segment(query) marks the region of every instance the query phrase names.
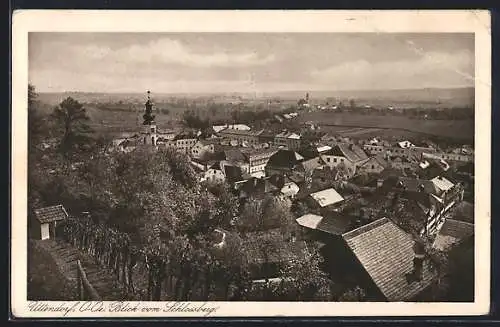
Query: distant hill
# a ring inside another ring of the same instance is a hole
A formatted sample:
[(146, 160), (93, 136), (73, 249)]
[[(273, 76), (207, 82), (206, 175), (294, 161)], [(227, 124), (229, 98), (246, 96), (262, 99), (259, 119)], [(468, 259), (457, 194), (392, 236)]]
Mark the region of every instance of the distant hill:
[[(377, 106), (398, 106), (405, 107), (413, 105), (426, 105), (444, 107), (469, 107), (474, 105), (474, 87), (464, 88), (436, 88), (414, 89), (382, 90), (324, 91), (299, 91), (271, 92), (262, 94), (256, 99), (254, 94), (242, 93), (231, 93), (205, 94), (199, 93), (185, 94), (153, 93), (153, 99), (157, 102), (167, 101), (174, 98), (207, 99), (230, 102), (235, 101), (258, 100), (265, 101), (269, 98), (295, 102), (309, 92), (311, 103), (323, 103), (327, 101), (346, 101), (353, 99), (356, 103)], [(81, 102), (92, 103), (114, 102), (133, 103), (143, 103), (146, 97), (145, 93), (100, 93), (78, 92), (64, 92), (62, 93), (39, 93), (39, 100), (50, 105), (56, 105), (66, 97), (70, 96)]]

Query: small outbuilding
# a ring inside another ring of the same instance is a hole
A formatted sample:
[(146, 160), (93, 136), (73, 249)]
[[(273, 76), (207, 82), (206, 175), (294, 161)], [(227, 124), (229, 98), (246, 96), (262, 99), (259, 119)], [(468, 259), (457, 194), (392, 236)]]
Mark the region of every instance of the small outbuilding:
[(57, 237), (56, 236), (56, 228), (58, 224), (68, 218), (68, 213), (62, 205), (55, 205), (34, 210), (33, 229), (32, 228), (34, 238), (43, 240)]

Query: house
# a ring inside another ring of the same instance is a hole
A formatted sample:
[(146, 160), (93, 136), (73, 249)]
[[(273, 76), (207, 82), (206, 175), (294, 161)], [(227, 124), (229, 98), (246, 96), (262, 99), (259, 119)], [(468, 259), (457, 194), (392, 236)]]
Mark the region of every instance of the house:
[(280, 188), (276, 186), (271, 182), (269, 178), (261, 178), (251, 177), (245, 181), (238, 184), (238, 191), (240, 199), (246, 199), (250, 197), (256, 198), (260, 198), (269, 195), (276, 195), (280, 193)]
[(57, 237), (56, 232), (58, 223), (63, 221), (68, 218), (68, 214), (65, 209), (61, 204), (37, 209), (34, 210), (34, 219), (30, 221), (33, 223), (30, 229), (33, 238), (43, 240)]
[(270, 176), (267, 178), (269, 181), (271, 183), (279, 189), (281, 194), (286, 197), (292, 199), (297, 195), (300, 190), (299, 186), (292, 180), (287, 176), (279, 174), (275, 174), (275, 175)]
[(213, 131), (216, 133), (218, 133), (224, 130), (228, 129), (233, 130), (250, 131), (251, 129), (252, 128), (247, 125), (243, 124), (229, 124), (231, 125), (226, 124), (224, 125), (216, 125), (212, 126)]
[(397, 147), (398, 146), (401, 148), (405, 149), (413, 147), (415, 147), (415, 145), (409, 141), (407, 139), (406, 141), (402, 141), (397, 143)]
[(264, 130), (256, 131), (249, 130), (231, 129), (228, 128), (223, 130), (218, 133), (221, 137), (227, 140), (234, 141), (239, 145), (244, 145), (248, 146), (260, 144), (259, 136)]
[(301, 137), (299, 134), (291, 132), (283, 131), (283, 132), (276, 134), (274, 138), (274, 145), (278, 147), (283, 147), (287, 149), (295, 151), (299, 149), (301, 144)]
[(202, 140), (198, 140), (191, 149), (190, 151), (193, 158), (200, 159), (204, 158), (208, 155), (215, 153), (215, 145), (213, 141)]
[(309, 194), (308, 203), (311, 208), (318, 209), (322, 209), (328, 207), (328, 209), (333, 209), (341, 203), (344, 199), (334, 188), (329, 188), (324, 190), (316, 192)]
[(235, 182), (243, 180), (243, 173), (240, 168), (227, 161), (217, 161), (204, 173), (201, 179), (202, 183), (204, 181), (212, 183), (221, 183), (226, 182), (232, 184), (236, 183)]
[(368, 156), (366, 154), (362, 149), (357, 146), (353, 144), (340, 143), (334, 146), (333, 146), (331, 150), (324, 152), (321, 156), (328, 166), (332, 167), (336, 167), (341, 164), (345, 165), (348, 172), (348, 176), (353, 176), (356, 172), (357, 168), (366, 161), (368, 160)]
[(457, 220), (451, 219), (446, 219), (444, 223), (437, 234), (432, 246), (437, 250), (445, 252), (455, 245), (458, 244), (464, 240), (474, 236), (474, 224)]
[(268, 176), (278, 173), (279, 174), (291, 174), (295, 172), (298, 172), (303, 174), (304, 170), (303, 166), (301, 164), (304, 159), (301, 155), (294, 151), (284, 149), (280, 149), (270, 157), (266, 165), (265, 170)]
[(422, 245), (415, 243), (412, 237), (387, 218), (382, 218), (341, 235), (354, 258), (351, 273), (357, 277), (360, 283), (366, 291), (370, 300), (395, 302), (404, 301), (416, 301), (424, 299), (436, 279), (437, 275), (425, 253)]
[(450, 161), (467, 162), (473, 162), (474, 160), (474, 155), (472, 154), (454, 153), (436, 152), (432, 154), (438, 158)]
[(243, 155), (248, 163), (249, 167), (248, 172), (251, 176), (257, 177), (261, 177), (265, 176), (265, 168), (269, 160), (278, 150), (274, 148), (264, 148), (262, 149), (243, 149), (242, 151)]
[(461, 184), (455, 184), (442, 176), (438, 176), (430, 180), (423, 180), (404, 177), (400, 177), (395, 189), (399, 189), (402, 197), (416, 202), (421, 209), (425, 216), (423, 230), (420, 232), (429, 235), (433, 235), (438, 231), (444, 222), (446, 213), (456, 204), (463, 200), (463, 195), (464, 191)]
[(375, 174), (381, 173), (384, 169), (388, 168), (389, 165), (385, 159), (381, 156), (373, 156), (375, 157), (371, 157), (366, 161), (359, 166), (359, 172), (366, 173), (377, 173)]
[(331, 150), (331, 146), (327, 145), (318, 145), (316, 149), (319, 154), (321, 154), (330, 150)]
[(183, 133), (176, 135), (173, 139), (165, 143), (165, 146), (168, 147), (174, 148), (178, 151), (182, 153), (189, 154), (191, 149), (197, 142), (197, 138), (190, 134), (181, 134)]

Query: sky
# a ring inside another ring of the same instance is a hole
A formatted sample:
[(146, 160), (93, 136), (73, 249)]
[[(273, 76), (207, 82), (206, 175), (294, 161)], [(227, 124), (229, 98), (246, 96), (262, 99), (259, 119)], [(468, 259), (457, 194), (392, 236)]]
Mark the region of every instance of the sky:
[(74, 33), (37, 33), (29, 33), (29, 80), (39, 92), (59, 92), (70, 91), (93, 92), (126, 92), (141, 93), (147, 90), (158, 93), (206, 93), (306, 91), (376, 90), (465, 87), (474, 85), (474, 34), (433, 33), (429, 34), (359, 33)]

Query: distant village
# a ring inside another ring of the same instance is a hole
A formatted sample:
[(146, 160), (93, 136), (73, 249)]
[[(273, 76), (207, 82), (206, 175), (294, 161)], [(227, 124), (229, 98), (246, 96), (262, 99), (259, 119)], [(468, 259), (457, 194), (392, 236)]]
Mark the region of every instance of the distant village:
[[(325, 270), (344, 279), (352, 279), (364, 289), (369, 300), (384, 301), (414, 301), (425, 299), (438, 278), (437, 273), (424, 253), (424, 245), (444, 254), (450, 251), (474, 251), (474, 149), (466, 145), (444, 150), (434, 143), (403, 139), (395, 141), (374, 137), (352, 139), (341, 134), (323, 132), (312, 123), (304, 123), (300, 130), (285, 130), (273, 132), (238, 123), (211, 126), (208, 133), (193, 129), (167, 130), (157, 125), (152, 114), (153, 104), (148, 96), (142, 129), (114, 138), (108, 152), (130, 152), (141, 147), (156, 149), (172, 149), (188, 155), (199, 180), (207, 184), (227, 184), (243, 206), (248, 199), (270, 197), (290, 203), (297, 225), (307, 236), (307, 241), (316, 244), (325, 260)], [(266, 269), (267, 275), (255, 274), (254, 283), (265, 280), (280, 281), (280, 272)], [(248, 238), (248, 252), (252, 251), (252, 242), (258, 242), (263, 233), (276, 233), (276, 228), (271, 227)], [(305, 243), (292, 237), (287, 244), (299, 254)], [(292, 112), (274, 117), (279, 121), (296, 118), (301, 112)], [(307, 97), (298, 103), (303, 108), (309, 108)], [(222, 237), (218, 246), (224, 247), (224, 230), (218, 230)], [(427, 241), (425, 245), (414, 242), (415, 236)]]
[[(415, 300), (424, 295), (437, 276), (414, 243), (412, 233), (425, 238), (434, 249), (444, 252), (449, 251), (455, 243), (474, 247), (466, 241), (474, 237), (473, 201), (474, 175), (474, 149), (465, 145), (446, 152), (430, 142), (417, 144), (407, 139), (391, 142), (377, 137), (353, 140), (337, 134), (316, 132), (314, 138), (306, 138), (300, 130), (284, 130), (278, 133), (271, 133), (265, 130), (256, 130), (245, 124), (213, 125), (208, 136), (202, 137), (200, 131), (184, 131), (162, 130), (153, 120), (142, 126), (143, 130), (115, 139), (111, 151), (133, 151), (136, 147), (172, 148), (188, 155), (201, 181), (209, 183), (224, 183), (229, 185), (241, 202), (250, 197), (254, 199), (268, 195), (291, 202), (295, 210), (296, 222), (314, 242), (318, 243), (327, 262), (337, 269), (339, 264), (359, 278), (374, 299), (397, 301)], [(292, 119), (299, 114), (295, 112), (276, 117), (278, 119)], [(314, 130), (314, 125), (306, 124), (303, 128)], [(145, 106), (151, 110), (152, 103), (149, 99)], [(307, 99), (301, 105), (308, 106)]]

